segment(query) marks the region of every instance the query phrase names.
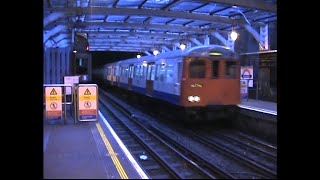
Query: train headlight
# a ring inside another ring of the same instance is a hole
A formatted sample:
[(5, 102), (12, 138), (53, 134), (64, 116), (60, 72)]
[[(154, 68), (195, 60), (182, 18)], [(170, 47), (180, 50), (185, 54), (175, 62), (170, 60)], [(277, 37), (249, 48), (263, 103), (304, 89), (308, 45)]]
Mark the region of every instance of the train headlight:
[(194, 96), (194, 100), (195, 102), (199, 102), (200, 101), (200, 97), (198, 96)]
[(200, 97), (198, 96), (188, 96), (188, 101), (191, 102), (199, 102), (200, 101)]
[(194, 97), (192, 96), (188, 96), (188, 101), (193, 102), (194, 102)]

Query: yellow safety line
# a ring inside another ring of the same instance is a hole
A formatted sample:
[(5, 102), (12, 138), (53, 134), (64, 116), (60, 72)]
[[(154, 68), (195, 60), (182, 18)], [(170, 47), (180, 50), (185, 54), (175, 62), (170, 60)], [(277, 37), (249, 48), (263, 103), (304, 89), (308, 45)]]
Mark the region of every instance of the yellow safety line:
[(101, 136), (108, 151), (110, 155), (112, 160), (116, 167), (118, 172), (120, 175), (122, 179), (129, 179), (121, 164), (114, 151), (111, 145), (106, 137), (106, 136), (103, 131), (99, 123), (96, 123), (96, 126)]

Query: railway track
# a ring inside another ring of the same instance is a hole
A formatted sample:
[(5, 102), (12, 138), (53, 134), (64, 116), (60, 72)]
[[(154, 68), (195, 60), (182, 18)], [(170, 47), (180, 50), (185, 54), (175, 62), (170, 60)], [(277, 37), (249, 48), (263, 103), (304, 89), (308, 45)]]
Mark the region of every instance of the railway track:
[[(142, 162), (154, 168), (145, 168), (147, 172), (151, 169), (150, 174), (154, 173), (156, 169), (165, 169), (157, 172), (165, 178), (277, 178), (276, 168), (276, 148), (271, 145), (266, 144), (240, 132), (234, 131), (216, 131), (211, 134), (199, 134), (195, 132), (182, 130), (177, 130), (181, 133), (173, 132), (180, 128), (174, 127), (176, 130), (166, 130), (171, 128), (165, 128), (154, 121), (150, 119), (145, 119), (146, 115), (142, 112), (135, 111), (127, 105), (120, 105), (114, 102), (113, 106), (117, 107), (131, 118), (131, 121), (145, 127), (145, 131), (153, 132), (153, 136), (159, 139), (148, 140), (151, 142), (161, 142), (172, 150), (162, 150), (158, 152), (150, 152), (149, 148), (158, 149), (158, 146), (165, 146), (160, 144), (154, 145), (140, 145), (146, 149), (133, 150), (137, 155), (142, 152), (146, 152), (161, 165), (157, 165), (149, 160), (149, 164)], [(177, 164), (178, 160), (174, 160), (176, 168), (178, 169), (174, 170), (165, 164), (170, 161), (168, 160), (178, 156), (183, 156), (189, 160), (181, 161), (180, 165)], [(203, 149), (211, 149), (199, 151), (192, 149), (192, 146), (198, 147), (203, 146)], [(197, 169), (195, 167), (199, 167), (203, 169), (196, 172), (192, 172), (191, 169)], [(163, 171), (174, 171), (169, 175), (164, 175)], [(130, 133), (134, 136), (142, 136), (147, 137), (147, 135), (141, 135)], [(176, 174), (177, 170), (185, 173), (180, 175)], [(182, 136), (188, 136), (189, 140), (180, 140), (186, 138)], [(109, 97), (107, 102), (111, 102), (113, 98)], [(151, 176), (154, 178), (159, 178), (156, 174)], [(190, 169), (184, 169), (185, 165)], [(124, 124), (129, 124), (129, 122), (124, 122)], [(128, 145), (134, 147), (138, 145)], [(194, 164), (194, 168), (189, 164)], [(123, 138), (130, 139), (128, 136)], [(167, 126), (176, 126), (167, 124)], [(197, 143), (189, 143), (193, 141)], [(176, 152), (175, 156), (172, 152)], [(153, 125), (151, 122), (155, 122)], [(140, 141), (144, 141), (142, 138)]]
[[(221, 169), (211, 164), (204, 162), (206, 161), (184, 147), (166, 138), (161, 131), (157, 130), (148, 124), (141, 122), (134, 118), (125, 110), (118, 106), (114, 101), (112, 106), (110, 97), (107, 104), (105, 99), (102, 97), (100, 102), (103, 108), (102, 112), (109, 117), (109, 122), (119, 136), (124, 142), (133, 155), (135, 157), (139, 159), (142, 166), (147, 173), (152, 178), (162, 178), (167, 179), (176, 178), (183, 179), (197, 179), (202, 178), (206, 179), (227, 178), (235, 178)], [(149, 157), (148, 160), (141, 160), (141, 157)]]

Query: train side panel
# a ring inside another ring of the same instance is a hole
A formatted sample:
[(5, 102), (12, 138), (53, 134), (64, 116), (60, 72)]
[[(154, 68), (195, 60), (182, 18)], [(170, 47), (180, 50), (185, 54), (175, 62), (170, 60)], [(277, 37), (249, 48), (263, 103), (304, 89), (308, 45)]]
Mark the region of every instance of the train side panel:
[(180, 85), (182, 70), (182, 58), (176, 58), (172, 59), (168, 59), (166, 60), (162, 59), (157, 61), (156, 64), (155, 76), (154, 87), (154, 91), (153, 96), (156, 98), (167, 101), (173, 104), (180, 105), (181, 83)]

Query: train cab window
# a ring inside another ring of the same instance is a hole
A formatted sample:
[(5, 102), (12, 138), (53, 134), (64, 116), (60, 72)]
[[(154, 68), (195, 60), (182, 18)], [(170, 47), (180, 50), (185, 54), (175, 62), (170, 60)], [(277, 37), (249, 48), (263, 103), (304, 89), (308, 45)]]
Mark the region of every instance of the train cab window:
[(236, 71), (237, 69), (236, 62), (230, 61), (226, 61), (226, 68), (225, 72), (226, 74), (226, 78), (229, 78), (233, 79), (237, 77), (237, 71)]
[(195, 60), (197, 61), (192, 61), (189, 66), (189, 78), (205, 78), (205, 62), (203, 61)]
[(212, 64), (212, 78), (214, 79), (219, 78), (219, 61), (213, 61)]

